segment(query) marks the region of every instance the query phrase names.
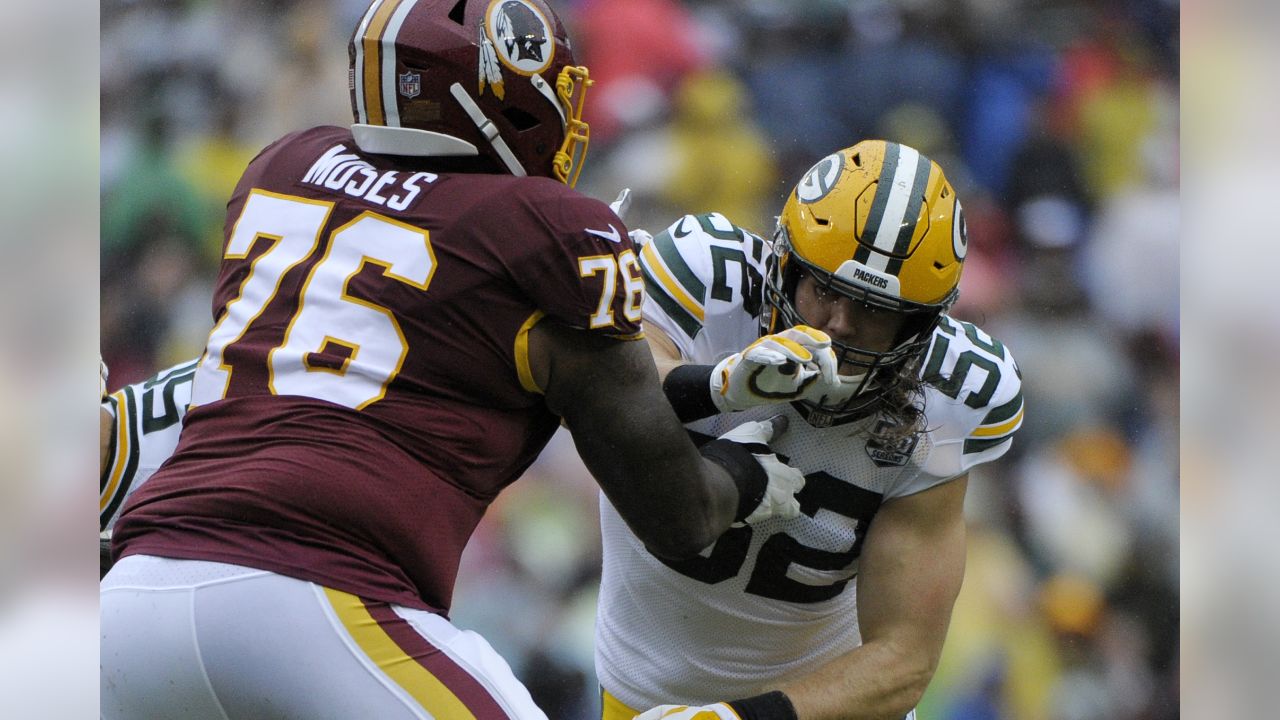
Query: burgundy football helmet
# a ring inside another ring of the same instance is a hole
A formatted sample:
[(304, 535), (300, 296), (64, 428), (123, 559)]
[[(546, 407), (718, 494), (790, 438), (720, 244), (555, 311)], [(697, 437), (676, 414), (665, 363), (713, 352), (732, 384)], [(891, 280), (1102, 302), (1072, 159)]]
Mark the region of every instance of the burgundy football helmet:
[(577, 66), (562, 22), (542, 0), (374, 0), (358, 23), (349, 46), (354, 139), (363, 151), (382, 154), (446, 157), (484, 156), (513, 174), (555, 177), (572, 186), (580, 174), (589, 138), (588, 125), (581, 120), (586, 88), (590, 83), (586, 67)]

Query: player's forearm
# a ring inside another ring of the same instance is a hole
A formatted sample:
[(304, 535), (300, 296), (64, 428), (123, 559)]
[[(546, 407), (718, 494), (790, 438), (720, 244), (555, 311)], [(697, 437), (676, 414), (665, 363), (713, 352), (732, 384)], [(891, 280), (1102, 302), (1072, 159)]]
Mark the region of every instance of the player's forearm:
[(672, 462), (673, 458), (654, 458), (611, 480), (608, 471), (593, 471), (606, 495), (633, 532), (653, 554), (674, 559), (694, 554), (711, 544), (734, 520), (739, 494), (734, 482), (724, 469), (694, 453), (691, 462), (683, 460)]
[(936, 669), (936, 656), (924, 649), (885, 640), (865, 644), (834, 660), (808, 676), (780, 688), (790, 699), (800, 720), (899, 720), (918, 704)]
[[(722, 465), (705, 458), (696, 450), (662, 393), (654, 375), (653, 360), (642, 345), (614, 342), (587, 353), (580, 340), (571, 336), (558, 343), (555, 370), (547, 374), (546, 395), (549, 407), (561, 414), (573, 436), (579, 455), (632, 531), (657, 554), (676, 557), (692, 555), (708, 545), (735, 520), (740, 496), (735, 476)], [(564, 334), (549, 326), (544, 337), (555, 340)]]
[(936, 669), (964, 571), (965, 528), (962, 509), (966, 479), (960, 478), (922, 492), (887, 502), (880, 510), (868, 533), (858, 575), (858, 615), (863, 644), (788, 687), (801, 720), (870, 720), (874, 718), (900, 719), (918, 703)]

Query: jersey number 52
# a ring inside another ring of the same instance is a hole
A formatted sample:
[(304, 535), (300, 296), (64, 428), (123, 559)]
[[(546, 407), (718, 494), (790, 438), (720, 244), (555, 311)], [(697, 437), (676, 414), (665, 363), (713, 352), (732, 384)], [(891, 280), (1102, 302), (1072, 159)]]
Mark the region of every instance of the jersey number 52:
[[(773, 534), (761, 545), (745, 589), (747, 593), (785, 602), (814, 603), (837, 597), (856, 574), (856, 565), (867, 530), (881, 503), (882, 495), (849, 484), (827, 473), (820, 471), (806, 475), (805, 487), (796, 495), (804, 514), (813, 517), (825, 509), (856, 521), (856, 536), (848, 549), (836, 552), (809, 547), (783, 531)], [(710, 553), (676, 561), (662, 560), (668, 566), (684, 575), (709, 584), (715, 584), (737, 576), (747, 560), (754, 530), (750, 525), (730, 529), (720, 536)], [(796, 578), (802, 576), (809, 580), (804, 582)]]

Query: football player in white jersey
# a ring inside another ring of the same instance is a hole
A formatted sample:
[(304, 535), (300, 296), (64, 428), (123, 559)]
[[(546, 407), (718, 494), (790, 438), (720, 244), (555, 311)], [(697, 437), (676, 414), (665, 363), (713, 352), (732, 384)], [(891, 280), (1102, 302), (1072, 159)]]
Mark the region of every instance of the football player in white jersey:
[(175, 450), (181, 429), (181, 421), (190, 405), (192, 382), (198, 361), (192, 360), (171, 367), (142, 382), (126, 386), (108, 395), (105, 389), (107, 369), (100, 361), (102, 399), (100, 409), (100, 571), (104, 576), (110, 565), (107, 546), (112, 528), (128, 495), (148, 479)]
[(806, 475), (799, 517), (731, 528), (699, 556), (673, 563), (651, 555), (601, 497), (604, 562), (596, 635), (596, 662), (606, 720), (737, 720), (816, 720), (830, 718), (909, 718), (934, 673), (964, 571), (965, 531), (962, 507), (969, 469), (1004, 455), (1023, 418), (1020, 376), (1009, 349), (977, 327), (945, 315), (956, 295), (968, 244), (963, 212), (941, 168), (916, 150), (893, 142), (866, 141), (828, 156), (811, 168), (789, 196), (771, 246), (716, 214), (684, 217), (646, 244), (640, 256), (646, 279), (645, 324), (668, 395), (690, 432), (710, 439), (739, 423), (784, 412), (791, 417), (790, 431), (775, 447)]

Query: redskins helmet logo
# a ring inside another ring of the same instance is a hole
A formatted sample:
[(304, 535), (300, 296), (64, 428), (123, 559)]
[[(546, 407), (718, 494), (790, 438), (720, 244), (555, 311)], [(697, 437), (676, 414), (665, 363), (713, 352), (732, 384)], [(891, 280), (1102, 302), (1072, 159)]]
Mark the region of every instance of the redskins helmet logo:
[(484, 25), (501, 63), (516, 72), (525, 75), (534, 75), (549, 67), (554, 57), (555, 49), (553, 29), (548, 20), (538, 8), (526, 0), (492, 0), (486, 13)]
[(955, 206), (953, 221), (953, 249), (957, 259), (962, 261), (966, 258), (968, 241), (967, 234), (967, 225), (962, 208), (957, 199)]
[(816, 202), (826, 196), (837, 183), (844, 166), (844, 156), (840, 153), (835, 153), (821, 160), (806, 172), (796, 187), (797, 198), (800, 202), (809, 203)]

